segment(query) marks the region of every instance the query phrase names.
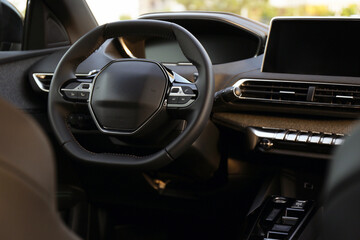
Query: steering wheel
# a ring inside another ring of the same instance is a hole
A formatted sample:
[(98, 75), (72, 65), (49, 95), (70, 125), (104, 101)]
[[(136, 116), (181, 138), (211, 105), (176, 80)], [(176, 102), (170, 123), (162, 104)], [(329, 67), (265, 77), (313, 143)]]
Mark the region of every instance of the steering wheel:
[[(89, 163), (104, 164), (140, 170), (146, 170), (157, 169), (166, 165), (178, 157), (198, 138), (208, 121), (213, 104), (214, 86), (212, 64), (205, 50), (198, 40), (189, 32), (178, 24), (154, 20), (132, 20), (110, 23), (97, 27), (85, 35), (72, 45), (59, 62), (54, 74), (49, 91), (48, 106), (48, 111), (51, 124), (60, 143), (67, 152), (77, 159)], [(198, 69), (198, 79), (194, 84), (164, 66), (160, 63), (144, 59), (122, 59), (112, 61), (101, 69), (92, 81), (79, 81), (75, 75), (78, 65), (86, 59), (103, 44), (105, 40), (123, 36), (143, 36), (158, 37), (176, 40), (187, 59)], [(186, 129), (173, 140), (160, 150), (147, 156), (139, 156), (115, 153), (96, 153), (84, 148), (74, 137), (69, 126), (69, 116), (81, 105), (87, 104), (93, 120), (102, 134), (126, 136), (141, 136), (142, 132), (150, 130), (165, 117), (186, 120)]]

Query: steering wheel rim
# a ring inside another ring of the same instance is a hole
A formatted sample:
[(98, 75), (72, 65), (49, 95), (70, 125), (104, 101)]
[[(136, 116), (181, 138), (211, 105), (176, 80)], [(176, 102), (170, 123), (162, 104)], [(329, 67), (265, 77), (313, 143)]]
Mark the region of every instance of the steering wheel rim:
[[(155, 20), (130, 20), (128, 21), (121, 21), (107, 24), (97, 27), (85, 35), (72, 45), (62, 58), (59, 63), (56, 69), (50, 86), (48, 102), (48, 111), (50, 122), (54, 130), (56, 136), (63, 148), (71, 155), (77, 159), (89, 163), (104, 164), (108, 164), (124, 168), (132, 168), (138, 170), (146, 170), (157, 169), (168, 164), (181, 155), (181, 153), (195, 141), (201, 133), (209, 119), (213, 103), (214, 87), (212, 64), (208, 54), (200, 43), (192, 34), (182, 27), (173, 23)], [(159, 37), (176, 40), (187, 59), (198, 69), (199, 76), (195, 84), (199, 91), (195, 102), (185, 109), (179, 110), (187, 113), (187, 128), (164, 148), (153, 154), (145, 156), (137, 156), (114, 153), (94, 153), (84, 148), (73, 136), (67, 121), (72, 103), (65, 102), (60, 91), (64, 83), (70, 79), (76, 79), (75, 73), (78, 65), (86, 59), (108, 39), (123, 36), (148, 36)]]

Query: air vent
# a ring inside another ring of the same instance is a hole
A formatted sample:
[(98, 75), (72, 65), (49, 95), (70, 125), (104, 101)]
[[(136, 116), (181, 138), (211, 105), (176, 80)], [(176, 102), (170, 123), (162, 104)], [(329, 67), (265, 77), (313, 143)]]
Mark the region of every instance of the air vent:
[(240, 91), (239, 99), (251, 101), (261, 101), (281, 103), (288, 103), (308, 105), (314, 105), (335, 107), (360, 108), (360, 86), (343, 84), (322, 83), (300, 82), (296, 82), (276, 80), (245, 79), (243, 79), (234, 84), (234, 87), (239, 87)]
[[(41, 91), (45, 92), (49, 92), (50, 85), (53, 75), (53, 73), (33, 73), (32, 76), (33, 76), (33, 80), (36, 84), (36, 85)], [(77, 79), (80, 81), (92, 81), (92, 80), (99, 72), (99, 70), (93, 70), (86, 74), (76, 74)]]
[(348, 86), (336, 85), (332, 86), (328, 85), (318, 85), (315, 90), (313, 101), (314, 102), (320, 103), (324, 103), (336, 105), (356, 106), (360, 106), (360, 87), (356, 86)]
[(266, 99), (280, 101), (306, 101), (308, 89), (308, 85), (306, 84), (290, 83), (286, 82), (258, 81), (246, 81), (241, 84), (240, 90), (241, 92), (241, 97), (246, 98), (262, 99)]
[(33, 78), (36, 84), (40, 89), (41, 90), (45, 92), (49, 92), (50, 85), (53, 74), (51, 73), (34, 73), (33, 76)]

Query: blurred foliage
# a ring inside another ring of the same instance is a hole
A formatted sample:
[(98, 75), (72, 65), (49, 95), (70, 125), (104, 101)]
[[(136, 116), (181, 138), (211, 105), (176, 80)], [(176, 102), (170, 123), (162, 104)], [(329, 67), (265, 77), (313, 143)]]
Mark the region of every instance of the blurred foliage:
[(240, 14), (242, 9), (246, 8), (248, 9), (257, 8), (262, 6), (265, 4), (267, 4), (268, 0), (177, 0), (177, 2), (181, 4), (188, 10), (193, 10), (212, 11), (229, 12), (233, 13)]
[(341, 15), (344, 16), (360, 15), (360, 5), (352, 4), (347, 7), (342, 9)]
[(124, 15), (120, 15), (119, 20), (130, 20), (133, 18), (129, 15), (125, 14)]
[(246, 17), (265, 23), (269, 23), (272, 18), (276, 16), (334, 16), (339, 15), (343, 16), (360, 15), (360, 5), (352, 4), (342, 9), (341, 12), (336, 13), (330, 10), (327, 5), (300, 5), (296, 7), (291, 7), (281, 8), (275, 7), (270, 5), (269, 0), (177, 0), (177, 2), (181, 4), (188, 10), (216, 11), (227, 12), (243, 15), (245, 15), (241, 13), (246, 13)]

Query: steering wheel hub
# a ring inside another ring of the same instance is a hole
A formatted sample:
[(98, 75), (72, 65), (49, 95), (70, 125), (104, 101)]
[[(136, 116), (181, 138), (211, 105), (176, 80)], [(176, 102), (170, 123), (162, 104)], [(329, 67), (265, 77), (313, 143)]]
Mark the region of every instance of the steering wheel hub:
[(153, 116), (160, 110), (163, 103), (168, 83), (168, 78), (162, 67), (158, 64), (154, 62), (145, 60), (123, 60), (112, 62), (103, 68), (97, 76), (94, 81), (93, 87), (89, 103), (90, 109), (95, 120), (101, 129), (108, 131), (113, 131), (130, 132), (135, 131), (142, 126)]

